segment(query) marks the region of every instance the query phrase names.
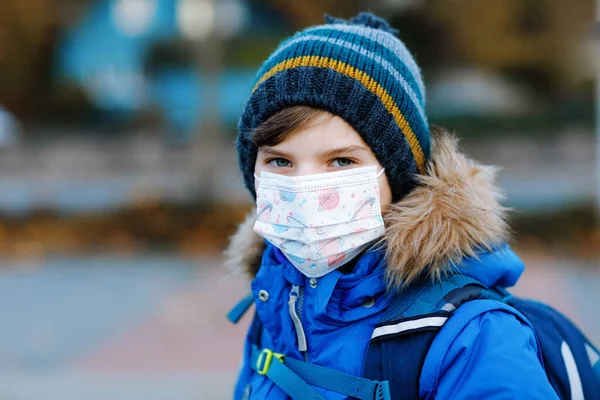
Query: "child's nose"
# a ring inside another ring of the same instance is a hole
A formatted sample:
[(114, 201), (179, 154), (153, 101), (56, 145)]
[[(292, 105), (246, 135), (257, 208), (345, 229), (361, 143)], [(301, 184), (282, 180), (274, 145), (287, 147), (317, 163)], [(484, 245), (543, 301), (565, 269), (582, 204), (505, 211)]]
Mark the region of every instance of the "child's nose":
[(321, 165), (317, 163), (300, 163), (294, 170), (294, 176), (303, 176), (317, 174), (327, 172), (326, 166)]

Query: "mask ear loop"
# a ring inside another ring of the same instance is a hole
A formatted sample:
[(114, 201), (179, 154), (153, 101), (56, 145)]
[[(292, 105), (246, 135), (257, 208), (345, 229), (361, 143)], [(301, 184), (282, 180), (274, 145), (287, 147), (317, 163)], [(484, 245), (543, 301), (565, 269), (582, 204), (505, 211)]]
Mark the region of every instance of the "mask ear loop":
[(254, 174), (255, 181), (256, 180), (260, 182), (260, 180), (259, 176), (255, 173)]

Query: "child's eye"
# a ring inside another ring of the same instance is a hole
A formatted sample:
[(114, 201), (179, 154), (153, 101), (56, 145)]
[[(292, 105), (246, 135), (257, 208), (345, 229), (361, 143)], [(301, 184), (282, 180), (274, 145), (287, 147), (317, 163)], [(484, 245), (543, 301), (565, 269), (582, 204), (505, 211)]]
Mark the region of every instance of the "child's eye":
[(267, 162), (269, 164), (276, 167), (287, 167), (291, 166), (291, 162), (289, 160), (282, 158), (274, 158), (276, 159), (272, 159)]
[(346, 167), (351, 165), (355, 163), (351, 160), (346, 158), (338, 158), (334, 160), (333, 159), (332, 166), (337, 167)]

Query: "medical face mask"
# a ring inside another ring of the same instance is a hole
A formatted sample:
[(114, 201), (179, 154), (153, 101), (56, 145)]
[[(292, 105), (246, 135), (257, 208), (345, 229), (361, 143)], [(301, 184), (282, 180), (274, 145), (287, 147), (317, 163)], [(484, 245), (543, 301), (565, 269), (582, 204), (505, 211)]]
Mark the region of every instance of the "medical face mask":
[(372, 242), (384, 235), (384, 222), (381, 214), (378, 178), (384, 171), (377, 172), (377, 165), (328, 173), (291, 177), (266, 172), (262, 172), (260, 177), (254, 176), (259, 182), (257, 193), (257, 220), (254, 226), (254, 231), (280, 249), (290, 262), (307, 277), (320, 277), (350, 261), (359, 254)]

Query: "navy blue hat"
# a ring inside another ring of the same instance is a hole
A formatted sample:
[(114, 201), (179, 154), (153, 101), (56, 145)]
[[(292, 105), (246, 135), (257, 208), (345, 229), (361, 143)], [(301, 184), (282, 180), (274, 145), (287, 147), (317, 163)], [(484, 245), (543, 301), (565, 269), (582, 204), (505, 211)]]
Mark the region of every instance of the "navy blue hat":
[(395, 201), (401, 198), (413, 187), (415, 174), (424, 173), (430, 152), (430, 133), (425, 111), (425, 90), (419, 67), (406, 47), (386, 21), (369, 13), (362, 13), (349, 21), (325, 16), (326, 24), (308, 28), (281, 43), (260, 68), (251, 94), (239, 123), (239, 134), (237, 140), (239, 163), (247, 187), (255, 198), (254, 169), (258, 150), (250, 139), (252, 132), (276, 112), (291, 106), (304, 105), (325, 110), (342, 118), (352, 126), (369, 146), (384, 169)]

